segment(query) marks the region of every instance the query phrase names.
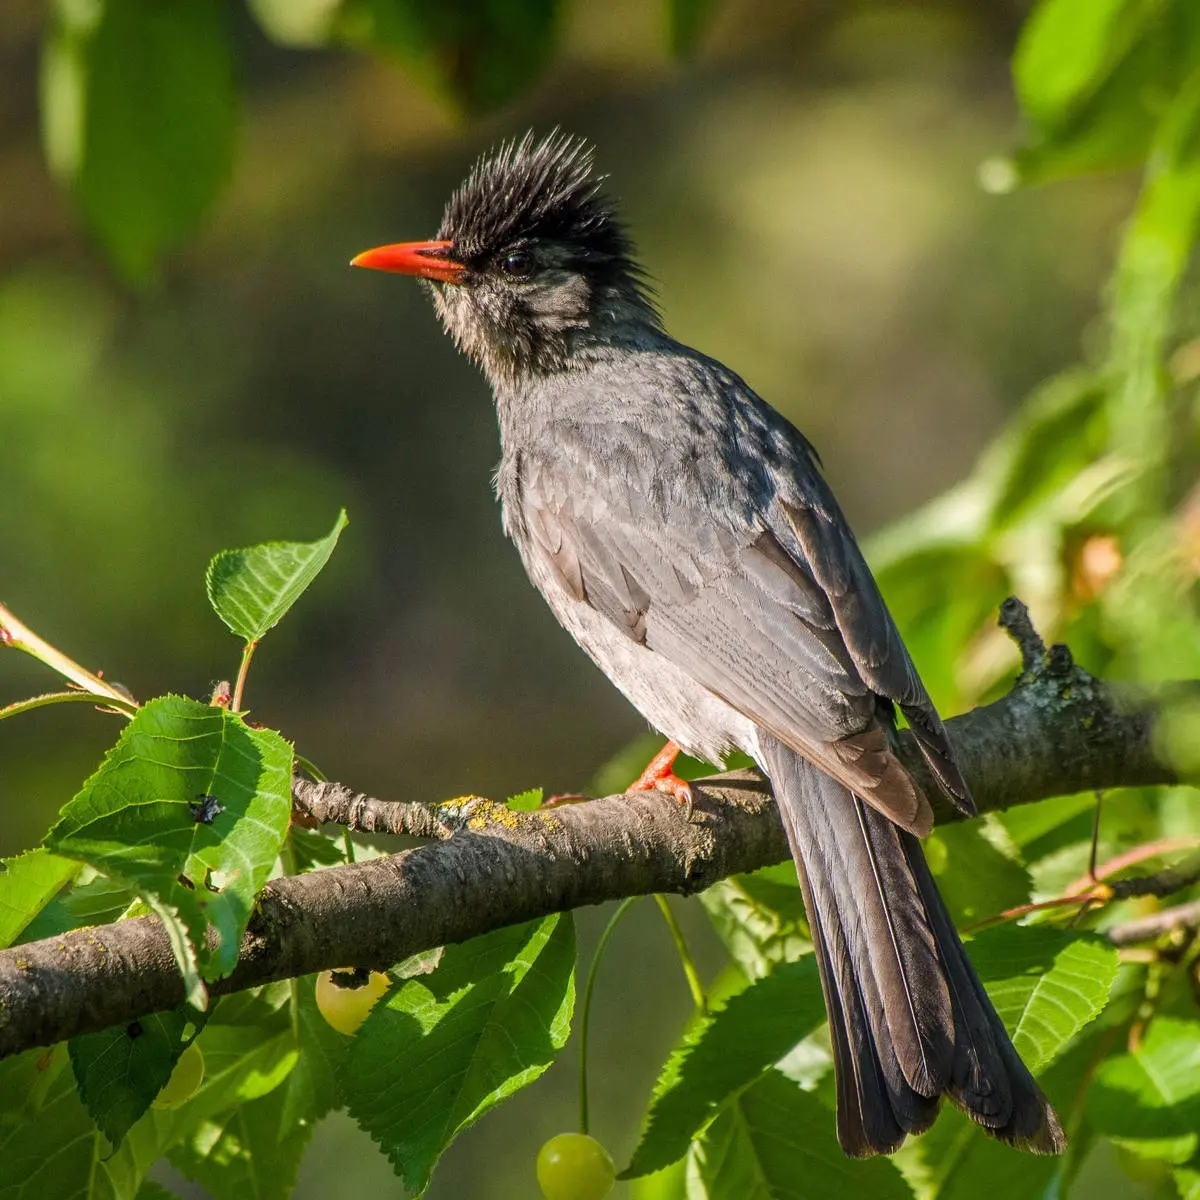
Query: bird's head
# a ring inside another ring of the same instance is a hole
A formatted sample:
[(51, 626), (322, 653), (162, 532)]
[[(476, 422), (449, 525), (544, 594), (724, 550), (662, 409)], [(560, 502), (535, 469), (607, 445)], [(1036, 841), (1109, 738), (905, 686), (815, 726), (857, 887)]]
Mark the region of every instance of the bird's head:
[(658, 319), (643, 276), (632, 257), (632, 247), (593, 171), (593, 148), (586, 141), (555, 132), (537, 141), (531, 132), (481, 158), (449, 200), (436, 240), (383, 246), (356, 256), (353, 265), (413, 275), (429, 281), (439, 315), (458, 345), (482, 366), (495, 385), (564, 369), (575, 355), (620, 338), (638, 325), (658, 327)]

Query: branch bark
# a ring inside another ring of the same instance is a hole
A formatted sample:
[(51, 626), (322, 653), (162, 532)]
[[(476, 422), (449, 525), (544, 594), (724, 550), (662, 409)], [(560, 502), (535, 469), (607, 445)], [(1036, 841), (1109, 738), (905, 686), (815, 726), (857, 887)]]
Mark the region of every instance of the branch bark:
[[(273, 880), (261, 894), (233, 975), (210, 985), (215, 996), (347, 964), (382, 969), (414, 953), (555, 912), (634, 895), (661, 892), (694, 893), (727, 876), (784, 860), (789, 852), (767, 784), (754, 772), (731, 772), (700, 783), (692, 814), (658, 793), (635, 793), (521, 814), (479, 798), (437, 806), (372, 800), (338, 785), (298, 784), (295, 799), (300, 812), (366, 829), (388, 829), (436, 839), (419, 847), (366, 862)], [(1156, 742), (1155, 727), (1163, 716), (1183, 704), (1200, 704), (1200, 681), (1145, 688), (1107, 686), (1077, 667), (1065, 647), (1044, 648), (1019, 608), (1006, 608), (1001, 618), (1021, 647), (1025, 670), (1005, 698), (948, 722), (964, 771), (982, 813), (1085, 790), (1179, 782)], [(156, 917), (138, 917), (0, 951), (0, 1057), (120, 1023), (182, 1003), (182, 984), (165, 934)], [(937, 793), (912, 739), (904, 734), (898, 752), (932, 797)], [(940, 822), (958, 819), (950, 804), (935, 805)]]

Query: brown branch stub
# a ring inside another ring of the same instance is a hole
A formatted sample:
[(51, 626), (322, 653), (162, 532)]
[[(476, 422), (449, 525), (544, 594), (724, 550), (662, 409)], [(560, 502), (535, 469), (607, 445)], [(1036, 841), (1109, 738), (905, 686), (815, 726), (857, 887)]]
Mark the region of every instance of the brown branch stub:
[(1033, 674), (1042, 662), (1046, 653), (1046, 646), (1033, 624), (1026, 604), (1014, 595), (1004, 600), (1000, 606), (998, 622), (1014, 641), (1020, 652), (1024, 673)]

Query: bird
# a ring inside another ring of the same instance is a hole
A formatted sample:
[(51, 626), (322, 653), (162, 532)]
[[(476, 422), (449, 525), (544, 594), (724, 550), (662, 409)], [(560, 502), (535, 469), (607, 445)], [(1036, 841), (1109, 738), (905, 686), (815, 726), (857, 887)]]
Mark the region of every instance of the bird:
[(502, 451), (494, 481), (505, 531), (559, 622), (668, 743), (640, 782), (687, 795), (672, 766), (677, 750), (721, 766), (738, 750), (750, 756), (769, 779), (796, 864), (829, 1019), (839, 1141), (850, 1157), (889, 1153), (932, 1125), (944, 1096), (992, 1136), (1034, 1153), (1060, 1154), (1067, 1143), (1057, 1116), (1019, 1056), (969, 960), (920, 847), (934, 820), (929, 798), (895, 752), (899, 712), (939, 788), (965, 816), (976, 811), (952, 744), (808, 439), (725, 365), (671, 338), (588, 140), (556, 130), (507, 140), (479, 158), (449, 200), (435, 239), (378, 246), (353, 258), (353, 265), (414, 276), (426, 284), (446, 333), (481, 369), (494, 395)]

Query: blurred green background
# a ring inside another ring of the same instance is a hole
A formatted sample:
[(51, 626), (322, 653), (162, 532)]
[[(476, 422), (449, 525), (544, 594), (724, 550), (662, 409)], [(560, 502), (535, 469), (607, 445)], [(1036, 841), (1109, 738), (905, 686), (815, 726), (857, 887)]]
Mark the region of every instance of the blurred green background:
[[(280, 46), (239, 6), (229, 8), (242, 108), (229, 185), (197, 235), (131, 286), (118, 277), (47, 168), (39, 130), (39, 50), (48, 10), (32, 0), (8, 0), (0, 27), (0, 598), (49, 641), (145, 698), (171, 689), (200, 697), (237, 670), (238, 646), (204, 603), (202, 569), (215, 550), (275, 538), (314, 539), (344, 504), (352, 523), (328, 572), (257, 656), (247, 696), (256, 718), (280, 729), (331, 776), (378, 795), (431, 800), (474, 791), (498, 797), (531, 786), (577, 791), (645, 725), (555, 625), (502, 536), (488, 478), (499, 452), (487, 387), (441, 334), (425, 297), (410, 281), (349, 270), (351, 255), (379, 242), (431, 236), (445, 199), (477, 154), (504, 136), (556, 126), (593, 137), (675, 335), (728, 363), (812, 437), (851, 519), (863, 535), (953, 485), (1032, 386), (1094, 346), (1099, 298), (1136, 185), (1129, 177), (1090, 178), (996, 197), (979, 186), (980, 165), (1019, 136), (1008, 63), (1027, 5), (1016, 0), (856, 4), (747, 0), (718, 3), (693, 55), (673, 55), (662, 5), (633, 0), (562, 3), (549, 65), (528, 90), (482, 117), (442, 98), (413, 64), (349, 51)], [(596, 1132), (623, 1158), (657, 1069), (690, 1006), (682, 979), (656, 969), (672, 952), (648, 905), (621, 932), (600, 982), (594, 1038)], [(0, 855), (33, 845), (117, 733), (113, 721), (68, 705), (0, 724)], [(542, 1139), (573, 1122), (574, 1059), (567, 1055), (544, 1080), (461, 1139), (440, 1166), (429, 1196), (504, 1200), (532, 1195), (532, 1160)], [(317, 1132), (296, 1195), (403, 1194), (385, 1161), (343, 1116)], [(0, 657), (0, 703), (53, 684), (36, 662)], [(285, 24), (320, 6), (259, 0), (258, 15)], [(604, 914), (582, 912), (584, 945), (594, 941)], [(1077, 1186), (1109, 1187), (1101, 1159)], [(714, 963), (702, 919), (687, 924)]]

